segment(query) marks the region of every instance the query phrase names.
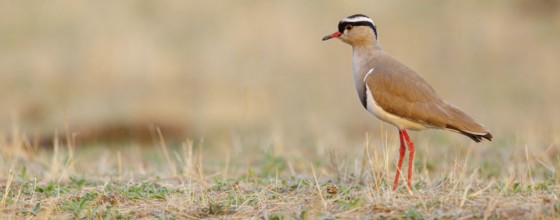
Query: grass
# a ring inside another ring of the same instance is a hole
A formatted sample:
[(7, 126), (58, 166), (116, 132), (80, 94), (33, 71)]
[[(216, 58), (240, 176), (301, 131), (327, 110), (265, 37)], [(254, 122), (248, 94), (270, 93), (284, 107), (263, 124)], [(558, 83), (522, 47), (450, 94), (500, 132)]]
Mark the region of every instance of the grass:
[[(558, 159), (550, 161), (546, 158), (538, 158), (538, 151), (491, 149), (495, 154), (485, 152), (489, 146), (462, 146), (434, 151), (424, 144), (418, 144), (413, 189), (408, 190), (402, 180), (398, 191), (391, 190), (397, 154), (395, 144), (391, 140), (371, 141), (369, 137), (362, 149), (349, 150), (354, 155), (344, 156), (334, 148), (324, 158), (319, 155), (303, 155), (302, 152), (276, 153), (272, 150), (250, 150), (251, 154), (242, 153), (229, 155), (219, 154), (227, 146), (212, 147), (190, 141), (168, 147), (162, 136), (153, 142), (157, 147), (140, 147), (126, 146), (109, 150), (103, 146), (73, 149), (58, 142), (53, 149), (18, 150), (16, 145), (2, 145), (4, 151), (9, 150), (11, 154), (2, 154), (3, 174), (0, 197), (1, 214), (6, 218), (40, 218), (130, 219), (141, 218), (169, 219), (214, 218), (314, 219), (351, 218), (454, 219), (560, 218), (559, 177), (556, 171), (560, 166)], [(381, 137), (392, 136), (385, 133)]]

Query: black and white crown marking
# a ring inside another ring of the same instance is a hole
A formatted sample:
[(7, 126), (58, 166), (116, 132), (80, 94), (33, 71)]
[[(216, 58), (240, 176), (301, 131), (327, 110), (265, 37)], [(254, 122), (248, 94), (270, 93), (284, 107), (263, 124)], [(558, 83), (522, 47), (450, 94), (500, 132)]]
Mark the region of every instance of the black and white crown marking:
[(356, 14), (351, 16), (350, 16), (340, 21), (338, 25), (338, 32), (343, 33), (346, 26), (347, 25), (349, 24), (353, 26), (366, 26), (371, 27), (377, 40), (377, 30), (375, 25), (372, 19), (365, 15), (361, 14)]

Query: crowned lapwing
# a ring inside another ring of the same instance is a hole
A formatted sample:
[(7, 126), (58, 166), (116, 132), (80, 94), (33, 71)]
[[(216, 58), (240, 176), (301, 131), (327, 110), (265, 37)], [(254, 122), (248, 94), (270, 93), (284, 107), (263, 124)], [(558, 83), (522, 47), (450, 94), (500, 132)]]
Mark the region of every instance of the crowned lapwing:
[(400, 146), (399, 157), (393, 188), (396, 191), (406, 149), (404, 140), (407, 142), (409, 154), (407, 184), (411, 190), (412, 169), (414, 156), (414, 146), (406, 130), (419, 130), (431, 128), (444, 129), (460, 133), (470, 138), (476, 142), (480, 142), (484, 138), (491, 141), (492, 137), (488, 130), (468, 115), (456, 107), (444, 101), (426, 81), (412, 69), (392, 57), (382, 49), (379, 43), (376, 24), (368, 17), (361, 14), (356, 14), (343, 19), (338, 23), (338, 31), (324, 37), (322, 41), (337, 38), (353, 47), (352, 59), (355, 85), (361, 103), (368, 111), (380, 119), (397, 127), (399, 132)]

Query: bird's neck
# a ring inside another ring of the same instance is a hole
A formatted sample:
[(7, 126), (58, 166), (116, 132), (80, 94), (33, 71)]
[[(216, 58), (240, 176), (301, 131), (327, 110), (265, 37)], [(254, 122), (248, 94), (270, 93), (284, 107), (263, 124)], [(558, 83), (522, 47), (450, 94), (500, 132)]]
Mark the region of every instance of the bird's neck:
[(372, 66), (375, 59), (377, 53), (384, 51), (375, 40), (373, 43), (364, 45), (353, 46), (353, 58), (352, 60), (353, 64), (354, 76), (356, 83), (363, 82), (364, 77), (370, 69), (376, 66)]
[(375, 68), (374, 63), (376, 53), (382, 52), (383, 50), (375, 40), (375, 43), (353, 46), (353, 57), (352, 59), (355, 85), (358, 95), (365, 108), (365, 89), (364, 78), (369, 70)]

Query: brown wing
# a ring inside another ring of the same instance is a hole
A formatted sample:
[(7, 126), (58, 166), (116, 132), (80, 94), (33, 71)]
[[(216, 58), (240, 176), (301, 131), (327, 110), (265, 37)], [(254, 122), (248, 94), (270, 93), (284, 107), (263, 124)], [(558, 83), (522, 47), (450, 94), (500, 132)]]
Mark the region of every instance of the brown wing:
[[(418, 123), (426, 124), (430, 127), (434, 127), (454, 130), (466, 135), (476, 141), (480, 141), (482, 136), (490, 140), (492, 136), (488, 132), (484, 127), (477, 123), (469, 116), (457, 108), (443, 101), (435, 91), (426, 81), (413, 71), (407, 67), (399, 63), (399, 65), (388, 68), (381, 67), (374, 70), (365, 80), (375, 100), (381, 108), (390, 113)], [(386, 71), (390, 69), (393, 71)]]

